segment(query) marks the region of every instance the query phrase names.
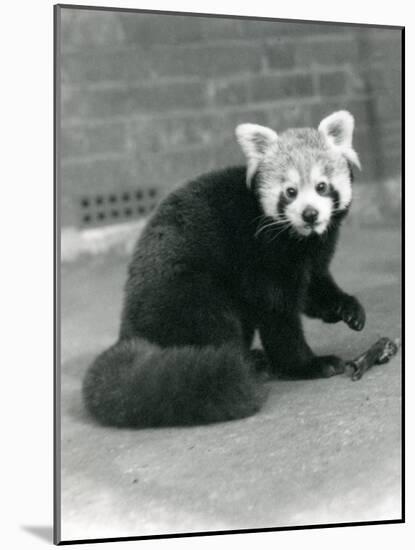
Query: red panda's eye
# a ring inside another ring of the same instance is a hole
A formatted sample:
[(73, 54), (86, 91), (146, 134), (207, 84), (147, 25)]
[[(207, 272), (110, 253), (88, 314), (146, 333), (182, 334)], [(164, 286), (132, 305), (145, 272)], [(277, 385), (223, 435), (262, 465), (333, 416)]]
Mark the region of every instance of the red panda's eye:
[(322, 194), (326, 192), (328, 188), (328, 184), (326, 182), (322, 181), (323, 182), (320, 182), (316, 185), (316, 189), (318, 193)]
[(287, 197), (291, 198), (295, 198), (297, 195), (297, 189), (293, 187), (287, 187), (285, 191)]

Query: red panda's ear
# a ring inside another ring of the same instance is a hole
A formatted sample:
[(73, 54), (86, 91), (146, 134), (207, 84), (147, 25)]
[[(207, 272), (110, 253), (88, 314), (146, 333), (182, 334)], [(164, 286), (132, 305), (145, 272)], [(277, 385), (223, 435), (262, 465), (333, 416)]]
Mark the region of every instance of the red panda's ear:
[(322, 120), (319, 125), (318, 129), (324, 136), (327, 142), (331, 147), (336, 149), (344, 155), (347, 160), (361, 169), (360, 161), (356, 152), (353, 148), (352, 143), (354, 127), (354, 118), (349, 112), (344, 110), (335, 112)]
[(247, 180), (248, 186), (261, 159), (265, 154), (271, 145), (277, 142), (278, 138), (276, 132), (269, 128), (254, 124), (245, 123), (237, 126), (235, 132), (237, 140), (247, 159)]

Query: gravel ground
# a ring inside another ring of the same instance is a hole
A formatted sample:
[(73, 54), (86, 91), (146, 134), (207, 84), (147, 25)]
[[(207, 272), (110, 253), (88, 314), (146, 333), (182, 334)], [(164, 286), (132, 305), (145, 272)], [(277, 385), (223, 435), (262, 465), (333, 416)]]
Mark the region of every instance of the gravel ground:
[[(321, 380), (268, 382), (269, 396), (262, 412), (248, 419), (203, 427), (136, 430), (105, 428), (97, 425), (84, 413), (80, 397), (81, 379), (86, 368), (96, 354), (116, 339), (126, 269), (126, 258), (112, 254), (65, 265), (62, 269), (61, 375), (62, 379), (61, 419), (62, 461), (62, 540), (287, 526), (392, 519), (401, 517), (401, 353), (386, 365), (373, 368), (357, 383), (344, 376)], [(349, 227), (344, 230), (333, 268), (338, 281), (346, 291), (357, 295), (365, 306), (368, 318), (365, 330), (361, 333), (352, 332), (344, 325), (324, 325), (318, 321), (306, 320), (306, 330), (310, 344), (319, 353), (335, 353), (350, 359), (367, 348), (380, 336), (400, 336), (400, 235), (399, 230)]]

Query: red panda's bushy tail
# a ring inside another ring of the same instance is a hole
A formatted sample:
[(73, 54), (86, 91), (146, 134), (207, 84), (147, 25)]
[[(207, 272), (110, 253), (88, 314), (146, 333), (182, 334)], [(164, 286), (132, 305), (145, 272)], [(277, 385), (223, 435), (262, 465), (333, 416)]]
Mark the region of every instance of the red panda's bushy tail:
[(200, 348), (191, 346), (171, 348), (161, 348), (140, 338), (120, 341), (98, 356), (87, 372), (83, 384), (83, 395), (86, 408), (96, 420), (105, 425), (139, 427), (203, 424), (246, 417), (256, 412), (259, 408), (264, 396), (261, 385), (257, 383), (249, 359), (235, 346), (225, 344), (219, 347), (209, 346)]

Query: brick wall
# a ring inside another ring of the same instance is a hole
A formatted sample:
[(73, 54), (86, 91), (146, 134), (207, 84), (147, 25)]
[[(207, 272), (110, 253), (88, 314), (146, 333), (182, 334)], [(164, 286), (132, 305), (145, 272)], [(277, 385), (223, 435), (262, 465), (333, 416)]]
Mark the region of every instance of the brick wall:
[[(317, 125), (322, 117), (337, 109), (347, 108), (355, 115), (357, 125), (355, 143), (364, 167), (361, 179), (368, 182), (400, 174), (401, 150), (401, 56), (401, 31), (326, 25), (66, 9), (61, 9), (61, 144), (62, 224), (68, 226), (113, 222), (139, 216), (171, 187), (204, 171), (244, 161), (232, 133), (239, 122), (251, 122), (270, 126), (278, 131), (294, 125)], [(116, 204), (127, 196), (125, 209), (112, 216), (109, 207), (97, 217), (102, 204)], [(148, 192), (148, 200), (137, 209), (131, 201), (136, 192), (140, 196)]]

